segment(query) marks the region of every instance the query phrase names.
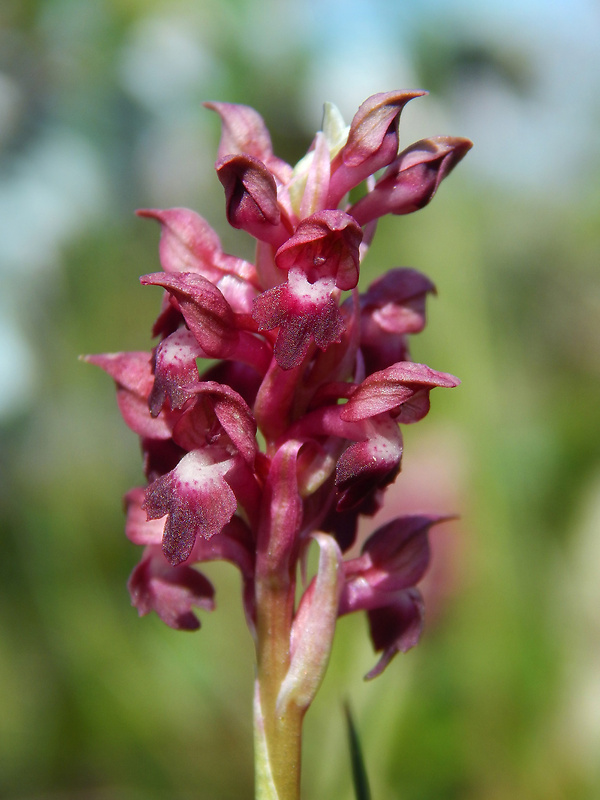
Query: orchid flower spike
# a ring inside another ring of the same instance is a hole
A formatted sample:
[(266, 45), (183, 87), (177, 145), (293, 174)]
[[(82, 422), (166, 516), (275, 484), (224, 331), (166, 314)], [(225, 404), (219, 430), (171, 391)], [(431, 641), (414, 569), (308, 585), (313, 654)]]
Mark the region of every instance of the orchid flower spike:
[[(223, 123), (215, 170), (224, 190), (227, 221), (256, 240), (255, 263), (224, 252), (217, 234), (199, 214), (184, 208), (138, 212), (160, 224), (159, 268), (141, 278), (142, 285), (159, 288), (163, 301), (152, 332), (158, 338), (150, 351), (87, 356), (116, 382), (118, 404), (126, 424), (140, 437), (146, 484), (126, 493), (127, 536), (144, 550), (128, 584), (132, 603), (141, 616), (153, 612), (172, 629), (193, 630), (200, 626), (196, 613), (214, 609), (216, 591), (196, 566), (215, 559), (226, 560), (239, 569), (245, 616), (257, 647), (255, 722), (259, 781), (269, 788), (261, 797), (292, 798), (298, 775), (280, 765), (324, 675), (339, 615), (366, 612), (372, 643), (381, 658), (366, 677), (380, 675), (395, 655), (417, 644), (423, 627), (424, 605), (418, 586), (429, 564), (428, 530), (448, 518), (425, 515), (395, 519), (363, 541), (361, 554), (349, 557), (360, 518), (372, 516), (381, 506), (386, 488), (398, 477), (403, 453), (402, 426), (420, 421), (429, 411), (432, 389), (457, 387), (458, 378), (410, 360), (409, 338), (424, 329), (426, 297), (436, 291), (431, 281), (412, 268), (398, 266), (366, 287), (360, 287), (360, 270), (379, 217), (413, 213), (431, 201), (444, 180), (472, 146), (465, 138), (435, 136), (399, 150), (399, 124), (406, 105), (425, 91), (389, 91), (367, 98), (347, 128), (336, 108), (328, 104), (323, 125), (305, 156), (294, 168), (275, 155), (265, 122), (253, 108), (227, 103), (207, 103)], [(306, 553), (317, 543), (320, 561), (313, 579), (306, 577)]]

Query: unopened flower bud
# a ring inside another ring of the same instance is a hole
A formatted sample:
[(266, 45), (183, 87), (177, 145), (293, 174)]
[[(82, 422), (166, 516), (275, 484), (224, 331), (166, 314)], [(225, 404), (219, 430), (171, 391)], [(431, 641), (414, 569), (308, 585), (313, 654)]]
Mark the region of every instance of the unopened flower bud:
[(433, 197), (439, 185), (472, 146), (470, 140), (454, 137), (435, 137), (415, 143), (401, 153), (376, 183), (374, 189), (362, 198), (348, 210), (362, 226), (388, 213), (399, 215), (411, 213), (428, 204)]
[(244, 230), (259, 239), (278, 246), (285, 238), (287, 232), (281, 223), (281, 212), (277, 197), (277, 189), (275, 179), (264, 163), (257, 159), (246, 155), (235, 155), (222, 158), (216, 164), (217, 175), (225, 190), (227, 218), (232, 227)]
[(393, 91), (372, 95), (360, 106), (352, 121), (347, 141), (332, 164), (328, 201), (330, 206), (336, 207), (345, 193), (375, 172), (391, 163), (398, 153), (399, 139), (398, 131), (401, 112), (405, 105), (413, 98), (425, 95), (425, 91)]

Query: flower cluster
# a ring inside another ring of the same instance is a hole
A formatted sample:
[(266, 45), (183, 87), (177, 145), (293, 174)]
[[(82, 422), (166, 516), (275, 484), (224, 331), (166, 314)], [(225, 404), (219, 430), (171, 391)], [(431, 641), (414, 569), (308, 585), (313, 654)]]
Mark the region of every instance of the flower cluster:
[(428, 279), (411, 268), (395, 268), (360, 294), (358, 288), (360, 265), (382, 214), (408, 214), (428, 204), (443, 179), (472, 146), (466, 139), (442, 137), (421, 140), (399, 153), (399, 118), (406, 103), (425, 92), (395, 91), (369, 97), (346, 128), (335, 106), (326, 106), (324, 124), (304, 158), (293, 168), (275, 155), (263, 119), (250, 107), (221, 103), (206, 104), (220, 115), (223, 129), (215, 169), (224, 188), (228, 222), (257, 239), (255, 264), (223, 252), (218, 236), (200, 215), (182, 208), (138, 212), (161, 225), (160, 260), (163, 271), (143, 276), (140, 282), (164, 289), (161, 311), (152, 331), (159, 341), (152, 351), (87, 356), (116, 380), (119, 407), (128, 426), (140, 436), (148, 485), (128, 492), (126, 535), (145, 550), (128, 583), (133, 603), (141, 615), (154, 611), (171, 627), (190, 630), (200, 627), (193, 608), (213, 609), (215, 589), (194, 565), (218, 558), (233, 563), (241, 572), (245, 615), (254, 635), (264, 585), (278, 582), (293, 588), (311, 540), (320, 547), (319, 569), (290, 615), (289, 667), (277, 701), (294, 691), (297, 704), (309, 703), (315, 688), (299, 675), (321, 674), (337, 616), (366, 610), (373, 644), (382, 657), (367, 677), (378, 675), (396, 653), (416, 644), (422, 627), (422, 599), (416, 587), (429, 562), (428, 531), (442, 517), (402, 516), (373, 532), (356, 557), (344, 557), (355, 542), (358, 518), (378, 511), (385, 489), (399, 473), (403, 445), (400, 425), (415, 423), (427, 414), (431, 389), (457, 386), (458, 379), (410, 360), (407, 337), (425, 327), (425, 297), (435, 289)]

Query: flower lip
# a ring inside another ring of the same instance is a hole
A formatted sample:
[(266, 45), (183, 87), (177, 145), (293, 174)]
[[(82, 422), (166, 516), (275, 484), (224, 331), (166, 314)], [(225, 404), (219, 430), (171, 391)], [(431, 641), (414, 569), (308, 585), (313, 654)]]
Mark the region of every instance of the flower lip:
[(282, 369), (290, 369), (300, 364), (307, 354), (312, 340), (324, 351), (332, 342), (339, 342), (344, 328), (343, 320), (337, 303), (334, 298), (335, 286), (332, 278), (321, 278), (311, 285), (300, 268), (293, 267), (288, 274), (288, 281), (265, 292), (254, 300), (253, 318), (257, 322), (259, 330), (269, 330), (279, 328), (274, 353), (277, 362)]
[(143, 616), (154, 610), (168, 626), (178, 630), (198, 630), (200, 623), (191, 608), (196, 607), (211, 611), (214, 607), (214, 588), (208, 579), (198, 571), (186, 565), (172, 566), (167, 564), (159, 548), (148, 546), (142, 561), (136, 566), (127, 583), (133, 606), (137, 608), (139, 615)]
[(353, 508), (364, 502), (366, 496), (390, 484), (399, 472), (403, 446), (402, 438), (398, 425), (390, 417), (382, 416), (365, 424), (364, 439), (354, 442), (343, 452), (337, 463), (335, 483), (338, 492), (337, 511), (345, 511)]
[(163, 537), (163, 553), (171, 565), (175, 566), (188, 559), (198, 535), (208, 538), (218, 533), (234, 514), (237, 507), (237, 501), (234, 493), (224, 477), (234, 463), (227, 453), (221, 453), (219, 448), (206, 447), (186, 454), (172, 472), (158, 478), (147, 488), (143, 505), (150, 520), (167, 516)]

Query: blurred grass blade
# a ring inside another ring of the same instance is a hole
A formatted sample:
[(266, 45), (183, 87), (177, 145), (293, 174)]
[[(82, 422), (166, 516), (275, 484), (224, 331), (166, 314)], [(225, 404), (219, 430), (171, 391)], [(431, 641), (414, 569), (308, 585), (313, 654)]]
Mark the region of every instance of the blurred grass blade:
[(347, 702), (343, 705), (346, 717), (350, 750), (354, 788), (355, 792), (356, 800), (371, 800), (371, 795), (360, 742), (356, 728), (353, 719), (349, 704)]

